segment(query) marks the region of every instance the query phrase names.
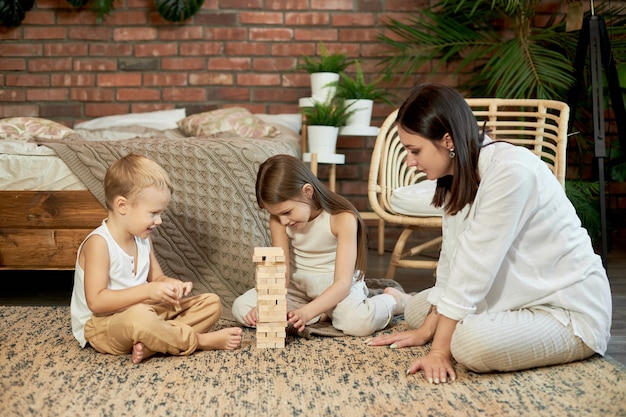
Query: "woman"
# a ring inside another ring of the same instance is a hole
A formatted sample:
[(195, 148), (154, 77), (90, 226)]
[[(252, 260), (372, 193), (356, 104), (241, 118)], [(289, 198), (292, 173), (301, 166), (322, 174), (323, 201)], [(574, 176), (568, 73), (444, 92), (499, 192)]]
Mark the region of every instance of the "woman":
[(610, 334), (611, 316), (611, 294), (606, 272), (562, 187), (541, 159), (526, 148), (492, 140), (478, 130), (472, 111), (460, 94), (452, 88), (435, 84), (422, 84), (415, 89), (399, 109), (397, 121), (400, 140), (408, 153), (407, 164), (424, 172), (429, 179), (437, 179), (437, 187), (432, 204), (444, 209), (442, 233), (443, 239), (435, 286), (412, 297), (393, 289), (387, 289), (404, 307), (405, 319), (413, 330), (374, 338), (369, 344), (376, 346), (389, 345), (393, 348), (424, 345), (432, 340), (430, 354), (415, 361), (407, 371), (411, 374), (421, 370), (430, 383), (453, 381), (456, 377), (452, 359), (475, 372), (510, 371), (570, 362), (605, 353)]

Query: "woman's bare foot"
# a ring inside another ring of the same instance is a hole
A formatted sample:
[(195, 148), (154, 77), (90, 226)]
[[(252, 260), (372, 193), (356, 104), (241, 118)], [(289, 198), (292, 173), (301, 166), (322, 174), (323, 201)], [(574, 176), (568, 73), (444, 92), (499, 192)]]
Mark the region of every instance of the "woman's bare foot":
[(392, 296), (396, 299), (395, 315), (403, 314), (404, 312), (406, 303), (412, 296), (403, 292), (402, 292), (395, 288), (391, 287), (384, 288), (384, 293)]
[(133, 346), (131, 357), (133, 363), (136, 364), (147, 358), (154, 355), (155, 353), (144, 346), (142, 342), (136, 342)]
[(237, 348), (241, 345), (243, 329), (237, 327), (233, 327), (229, 328), (226, 328), (215, 331), (199, 334), (198, 335), (198, 350), (233, 350)]

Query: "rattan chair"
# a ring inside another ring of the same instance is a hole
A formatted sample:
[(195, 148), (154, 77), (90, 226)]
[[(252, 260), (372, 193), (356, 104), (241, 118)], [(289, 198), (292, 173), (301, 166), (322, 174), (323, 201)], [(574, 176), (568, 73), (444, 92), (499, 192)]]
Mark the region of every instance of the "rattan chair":
[[(388, 225), (399, 225), (403, 228), (392, 252), (385, 278), (393, 279), (397, 268), (436, 269), (438, 254), (441, 242), (441, 215), (431, 215), (424, 216), (400, 214), (392, 208), (390, 201), (393, 191), (425, 180), (424, 174), (406, 166), (406, 152), (400, 143), (396, 123), (397, 109), (386, 118), (380, 129), (372, 154), (368, 185), (368, 198), (373, 211)], [(545, 162), (563, 186), (565, 182), (567, 129), (569, 117), (569, 108), (566, 103), (552, 100), (475, 98), (467, 100), (481, 129), (486, 121), (486, 129), (493, 140), (501, 140), (528, 147)], [(415, 246), (405, 250), (406, 243), (417, 229), (426, 229), (426, 241)]]

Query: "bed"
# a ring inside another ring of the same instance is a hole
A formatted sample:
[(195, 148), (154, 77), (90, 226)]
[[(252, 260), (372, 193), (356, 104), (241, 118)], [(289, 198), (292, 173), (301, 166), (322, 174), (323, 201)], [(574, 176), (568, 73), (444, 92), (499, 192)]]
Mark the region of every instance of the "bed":
[(251, 260), (254, 247), (270, 245), (266, 213), (258, 208), (253, 191), (258, 165), (273, 154), (284, 153), (301, 156), (300, 116), (296, 114), (276, 115), (251, 114), (243, 108), (228, 108), (187, 116), (182, 109), (100, 118), (77, 125), (71, 130), (48, 120), (35, 118), (0, 119), (0, 270), (73, 269), (79, 244), (90, 231), (99, 225), (105, 216), (102, 182), (107, 167), (116, 159), (130, 152), (142, 153), (160, 163), (170, 174), (175, 190), (161, 225), (153, 236), (155, 251), (166, 273), (193, 281), (195, 290), (219, 293), (226, 305), (230, 305), (235, 297), (254, 285), (254, 265)]

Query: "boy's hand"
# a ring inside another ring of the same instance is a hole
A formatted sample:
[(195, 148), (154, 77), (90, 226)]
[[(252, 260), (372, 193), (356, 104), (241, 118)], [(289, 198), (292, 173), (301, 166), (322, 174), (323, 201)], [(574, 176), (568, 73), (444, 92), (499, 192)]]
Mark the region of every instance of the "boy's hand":
[(179, 305), (179, 301), (185, 290), (184, 284), (182, 281), (174, 282), (163, 282), (159, 281), (149, 283), (150, 288), (149, 299), (159, 302), (164, 302), (173, 305)]

